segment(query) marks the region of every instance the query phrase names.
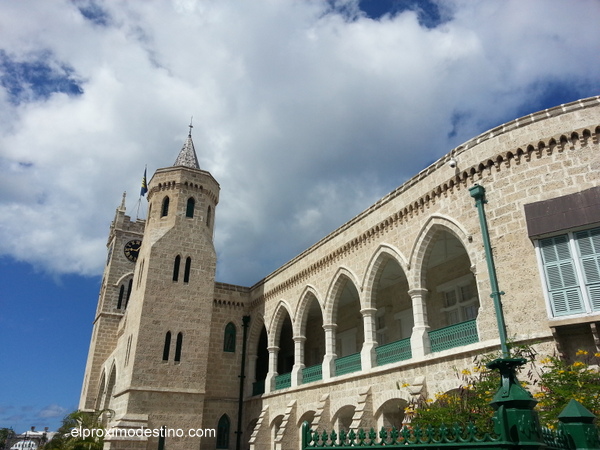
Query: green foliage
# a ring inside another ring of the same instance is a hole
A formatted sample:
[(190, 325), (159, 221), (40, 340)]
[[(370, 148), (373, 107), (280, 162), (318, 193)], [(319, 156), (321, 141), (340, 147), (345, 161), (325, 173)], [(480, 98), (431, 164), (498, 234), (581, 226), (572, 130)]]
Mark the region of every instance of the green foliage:
[(6, 447), (7, 441), (15, 435), (15, 434), (12, 428), (0, 428), (0, 449), (4, 449)]
[(600, 360), (600, 353), (591, 354), (585, 350), (580, 350), (576, 353), (574, 362), (570, 363), (555, 357), (548, 357), (541, 360), (542, 368), (540, 375), (540, 390), (533, 395), (538, 400), (537, 409), (539, 413), (541, 422), (552, 428), (558, 425), (558, 415), (571, 399), (575, 399), (598, 417), (600, 416), (600, 374), (598, 367)]
[[(576, 354), (574, 362), (568, 362), (556, 357), (548, 357), (539, 361), (539, 365), (535, 363), (535, 354), (530, 347), (513, 348), (513, 355), (526, 358), (532, 365), (532, 369), (518, 376), (523, 386), (529, 385), (534, 397), (538, 402), (536, 409), (539, 414), (541, 424), (550, 428), (556, 428), (558, 421), (558, 415), (571, 399), (577, 400), (594, 414), (600, 417), (600, 373), (598, 367), (600, 360), (600, 353), (591, 354), (580, 349)], [(472, 369), (455, 370), (456, 376), (461, 379), (461, 385), (459, 389), (449, 392), (436, 394), (434, 399), (420, 397), (405, 409), (405, 414), (410, 420), (412, 426), (426, 427), (430, 425), (434, 427), (457, 424), (464, 426), (470, 422), (476, 425), (479, 433), (492, 432), (494, 410), (489, 404), (500, 385), (499, 372), (488, 369), (485, 364), (494, 358), (489, 355), (475, 359)]]
[[(81, 411), (76, 411), (69, 414), (64, 418), (62, 424), (54, 438), (43, 447), (43, 450), (103, 450), (103, 432), (97, 430), (104, 430), (103, 423), (103, 418), (113, 413), (109, 410), (102, 410), (93, 412)], [(74, 436), (72, 432), (73, 429), (94, 431), (88, 437)]]

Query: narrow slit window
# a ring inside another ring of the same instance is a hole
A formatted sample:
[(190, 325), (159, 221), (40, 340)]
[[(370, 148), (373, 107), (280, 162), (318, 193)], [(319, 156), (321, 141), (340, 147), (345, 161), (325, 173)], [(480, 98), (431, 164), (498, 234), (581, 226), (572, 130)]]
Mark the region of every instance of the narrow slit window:
[(168, 215), (169, 207), (169, 198), (167, 195), (163, 200), (162, 204), (161, 213), (161, 217), (164, 217)]
[(172, 332), (168, 331), (165, 336), (165, 340), (163, 352), (163, 361), (168, 361), (169, 357), (171, 341), (171, 333)]
[(182, 348), (183, 336), (182, 332), (179, 332), (177, 336), (176, 343), (176, 347), (174, 361), (176, 362), (180, 362), (181, 360), (181, 354)]
[(225, 328), (224, 337), (224, 345), (223, 352), (235, 352), (236, 336), (236, 328), (234, 324), (230, 321)]
[(191, 263), (191, 259), (189, 256), (186, 260), (184, 274), (184, 280), (182, 280), (186, 283), (188, 283), (190, 278)]
[(181, 257), (178, 255), (177, 255), (174, 262), (173, 273), (173, 281), (178, 281), (179, 272)]
[(195, 201), (194, 198), (190, 197), (187, 201), (186, 212), (186, 217), (191, 218), (195, 217), (194, 216)]
[(125, 287), (123, 283), (120, 287), (119, 296), (118, 298), (117, 309), (121, 309), (123, 302)]
[(124, 307), (126, 310), (129, 301), (132, 289), (133, 278), (131, 278), (128, 283), (128, 285), (126, 297)]
[(211, 223), (212, 217), (212, 210), (210, 205), (209, 204), (207, 211), (206, 224), (209, 228)]

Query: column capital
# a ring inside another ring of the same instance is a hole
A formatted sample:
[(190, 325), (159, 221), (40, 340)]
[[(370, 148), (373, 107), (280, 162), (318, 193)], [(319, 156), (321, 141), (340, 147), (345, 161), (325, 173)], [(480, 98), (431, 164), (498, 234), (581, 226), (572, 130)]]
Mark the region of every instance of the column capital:
[(428, 289), (424, 288), (416, 288), (408, 290), (408, 294), (412, 297), (417, 295), (421, 295), (422, 296), (428, 293), (429, 292)]
[(305, 342), (307, 338), (303, 335), (299, 335), (297, 336), (293, 336), (293, 341), (296, 343)]
[(323, 324), (322, 328), (326, 331), (331, 330), (336, 330), (337, 326), (338, 325), (333, 323), (331, 324)]
[(269, 353), (278, 353), (278, 352), (280, 349), (280, 347), (276, 346), (268, 346), (267, 349)]
[(377, 311), (377, 309), (372, 307), (368, 308), (364, 308), (360, 310), (360, 313), (364, 316), (362, 317), (369, 316), (370, 316), (376, 313)]

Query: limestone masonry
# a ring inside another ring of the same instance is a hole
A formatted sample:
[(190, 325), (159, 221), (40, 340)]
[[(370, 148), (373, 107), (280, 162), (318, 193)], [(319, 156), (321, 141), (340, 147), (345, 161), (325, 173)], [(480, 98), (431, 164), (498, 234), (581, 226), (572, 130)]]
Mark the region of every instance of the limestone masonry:
[[(477, 212), (468, 189), (476, 183), (486, 188), (487, 216), (509, 340), (534, 346), (540, 355), (558, 353), (568, 357), (577, 349), (600, 352), (600, 97), (593, 97), (532, 114), (499, 126), (457, 147), (357, 216), (251, 287), (236, 286), (215, 282), (216, 256), (213, 237), (220, 187), (210, 173), (200, 168), (190, 133), (173, 167), (158, 169), (148, 184), (148, 219), (133, 221), (126, 215), (124, 199), (117, 210), (108, 235), (108, 254), (94, 324), (80, 403), (81, 410), (109, 409), (115, 412), (105, 418), (106, 426), (127, 429), (183, 429), (185, 437), (140, 437), (112, 436), (105, 440), (106, 449), (234, 449), (239, 435), (242, 449), (299, 449), (300, 424), (305, 420), (322, 429), (402, 425), (405, 407), (413, 397), (458, 389), (461, 382), (453, 370), (471, 367), (474, 356), (499, 350), (499, 339)], [(239, 429), (240, 379), (243, 386)], [(189, 429), (201, 431), (200, 436), (187, 436)], [(246, 378), (239, 378), (243, 362)], [(247, 347), (243, 356), (245, 331)]]

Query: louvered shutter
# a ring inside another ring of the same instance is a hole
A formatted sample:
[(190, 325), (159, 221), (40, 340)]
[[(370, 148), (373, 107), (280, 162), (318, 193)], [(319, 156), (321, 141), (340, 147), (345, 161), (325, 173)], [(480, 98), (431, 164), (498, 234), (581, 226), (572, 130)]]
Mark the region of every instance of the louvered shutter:
[(590, 302), (592, 310), (596, 311), (600, 311), (600, 228), (582, 231), (574, 233), (580, 255), (585, 281), (586, 289)]
[(546, 281), (552, 309), (553, 316), (561, 316), (584, 312), (584, 308), (580, 289), (575, 270), (574, 264), (569, 247), (568, 235), (561, 235), (554, 237), (540, 240), (540, 248), (546, 277)]

